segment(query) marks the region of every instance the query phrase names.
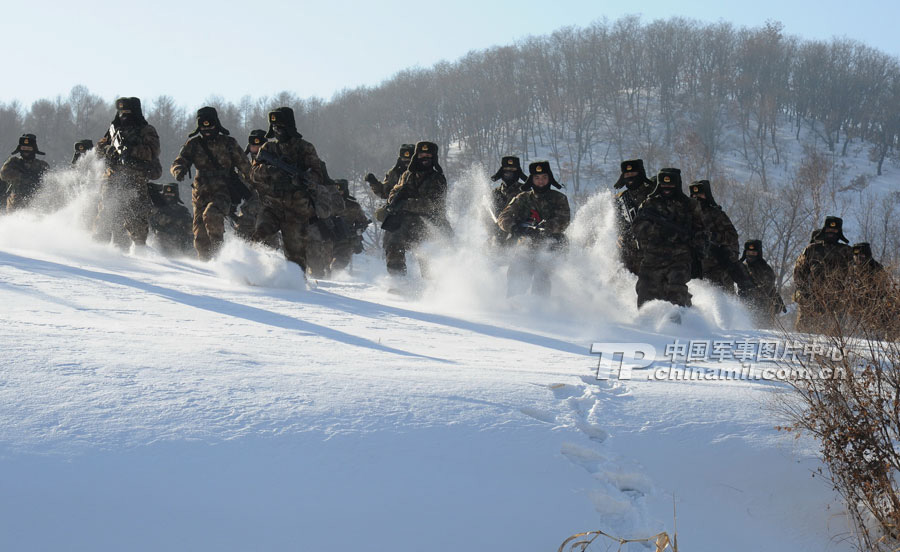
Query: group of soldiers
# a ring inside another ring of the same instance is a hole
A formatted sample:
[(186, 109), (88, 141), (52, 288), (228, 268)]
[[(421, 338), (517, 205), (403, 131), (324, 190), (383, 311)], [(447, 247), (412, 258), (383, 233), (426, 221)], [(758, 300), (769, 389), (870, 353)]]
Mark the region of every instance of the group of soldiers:
[[(363, 232), (370, 222), (356, 199), (350, 194), (347, 180), (331, 180), (314, 147), (297, 132), (293, 111), (285, 106), (269, 112), (269, 131), (252, 130), (243, 150), (219, 120), (216, 108), (206, 106), (197, 111), (197, 124), (169, 170), (179, 183), (194, 170), (191, 186), (192, 215), (181, 201), (178, 183), (160, 185), (151, 182), (162, 177), (159, 136), (155, 128), (144, 118), (139, 98), (125, 97), (116, 100), (116, 115), (104, 136), (94, 145), (90, 139), (76, 142), (72, 165), (76, 165), (91, 150), (105, 162), (106, 170), (99, 189), (91, 224), (94, 239), (104, 243), (112, 242), (123, 248), (145, 246), (151, 229), (155, 232), (158, 248), (165, 254), (186, 254), (192, 245), (199, 260), (211, 260), (222, 246), (227, 221), (241, 237), (283, 249), (286, 258), (300, 266), (304, 273), (319, 278), (349, 265), (353, 254), (362, 252)], [(49, 165), (35, 156), (43, 155), (33, 134), (21, 135), (18, 146), (0, 170), (0, 192), (5, 192), (8, 213), (28, 206), (39, 192)]]
[[(159, 135), (143, 116), (139, 98), (118, 98), (115, 119), (95, 147), (91, 140), (76, 141), (73, 166), (93, 149), (107, 167), (99, 190), (92, 225), (94, 238), (122, 246), (144, 246), (152, 228), (159, 248), (166, 254), (183, 254), (192, 246), (200, 260), (213, 259), (223, 244), (227, 221), (242, 238), (278, 248), (306, 274), (319, 278), (348, 265), (354, 253), (362, 252), (362, 234), (370, 223), (345, 180), (332, 180), (312, 144), (302, 138), (290, 107), (279, 107), (268, 114), (269, 130), (253, 130), (243, 150), (221, 123), (213, 106), (197, 110), (197, 124), (171, 166), (170, 173), (179, 182), (190, 176), (193, 214), (181, 203), (178, 184), (157, 185), (151, 182), (162, 176)], [(625, 268), (637, 275), (637, 306), (658, 299), (689, 308), (692, 300), (687, 285), (691, 279), (703, 279), (729, 293), (737, 293), (752, 306), (762, 326), (771, 326), (786, 307), (778, 292), (775, 273), (764, 258), (761, 240), (747, 240), (740, 256), (738, 232), (715, 198), (708, 180), (693, 181), (685, 195), (679, 168), (664, 168), (649, 179), (641, 159), (624, 160), (615, 188), (619, 219), (618, 249)], [(508, 296), (524, 293), (550, 294), (552, 263), (543, 255), (564, 250), (572, 212), (548, 161), (531, 162), (526, 175), (517, 156), (505, 156), (491, 180), (500, 181), (488, 201), (493, 246), (511, 252), (507, 275)], [(840, 217), (828, 217), (798, 260), (793, 274), (799, 311), (797, 330), (822, 331), (836, 317), (887, 324), (896, 308), (887, 302), (891, 284), (886, 270), (873, 259), (869, 243), (847, 246)], [(430, 237), (452, 234), (446, 211), (447, 183), (434, 142), (401, 145), (396, 162), (381, 181), (370, 172), (365, 178), (374, 195), (387, 201), (374, 214), (384, 232), (383, 246), (388, 273), (399, 277), (407, 273), (407, 252), (415, 255), (423, 276), (428, 277), (428, 264), (418, 246)], [(23, 134), (13, 155), (0, 167), (7, 212), (26, 207), (38, 193), (48, 168), (33, 134)]]

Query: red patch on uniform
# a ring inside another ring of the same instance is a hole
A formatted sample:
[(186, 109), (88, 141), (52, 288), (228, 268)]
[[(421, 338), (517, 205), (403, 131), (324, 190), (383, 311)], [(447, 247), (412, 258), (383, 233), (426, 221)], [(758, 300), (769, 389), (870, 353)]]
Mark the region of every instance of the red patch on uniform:
[(543, 220), (541, 216), (537, 210), (535, 209), (531, 209), (530, 212), (530, 219), (535, 223), (539, 223)]

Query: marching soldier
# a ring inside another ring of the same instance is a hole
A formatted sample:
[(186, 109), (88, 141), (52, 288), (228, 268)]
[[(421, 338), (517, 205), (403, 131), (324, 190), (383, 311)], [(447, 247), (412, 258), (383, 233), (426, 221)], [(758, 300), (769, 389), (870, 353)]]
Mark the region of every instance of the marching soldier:
[(193, 248), (192, 241), (192, 216), (180, 199), (178, 183), (171, 183), (163, 186), (159, 205), (154, 205), (150, 217), (150, 226), (155, 235), (158, 247), (164, 255), (185, 255)]
[(8, 212), (27, 207), (39, 191), (43, 176), (49, 169), (49, 165), (45, 161), (37, 159), (35, 155), (45, 155), (39, 150), (35, 134), (23, 134), (19, 139), (17, 147), (0, 169), (0, 179), (7, 184), (6, 208)]
[(774, 326), (777, 315), (786, 312), (786, 307), (776, 287), (776, 276), (774, 271), (763, 257), (762, 240), (750, 240), (745, 242), (743, 254), (739, 261), (744, 263), (753, 285), (745, 296), (756, 316), (757, 321), (760, 326), (770, 328)]
[(94, 238), (107, 243), (112, 237), (118, 246), (125, 249), (129, 237), (137, 247), (145, 246), (149, 230), (150, 199), (147, 182), (161, 177), (162, 169), (159, 161), (160, 143), (156, 129), (147, 122), (142, 113), (140, 100), (135, 97), (123, 97), (116, 100), (116, 116), (106, 133), (96, 145), (97, 154), (106, 160), (107, 166), (106, 178), (101, 185), (100, 206), (94, 225)]
[(342, 270), (348, 266), (354, 253), (363, 253), (363, 240), (362, 236), (368, 226), (371, 222), (367, 217), (356, 199), (349, 192), (349, 182), (345, 179), (337, 179), (336, 183), (340, 189), (344, 198), (344, 209), (336, 219), (338, 219), (336, 224), (338, 228), (333, 247), (333, 259), (331, 263), (331, 271)]
[(727, 292), (734, 293), (735, 283), (740, 282), (742, 289), (746, 287), (746, 277), (742, 272), (738, 262), (739, 242), (738, 233), (729, 217), (715, 201), (713, 197), (709, 180), (699, 180), (691, 183), (690, 188), (690, 197), (699, 203), (706, 236), (706, 254), (702, 260), (702, 277)]
[(223, 243), (225, 218), (230, 213), (234, 199), (234, 188), (243, 187), (238, 177), (249, 179), (250, 165), (238, 143), (221, 124), (215, 108), (207, 106), (197, 110), (197, 128), (189, 134), (189, 138), (172, 164), (171, 173), (179, 182), (183, 180), (192, 165), (196, 167), (196, 174), (192, 183), (193, 224), (194, 246), (200, 260), (207, 261), (215, 255)]
[(415, 144), (401, 144), (397, 159), (394, 166), (386, 173), (384, 179), (379, 181), (373, 173), (368, 173), (365, 178), (373, 193), (378, 197), (387, 200), (394, 186), (399, 183), (400, 178), (407, 169), (412, 158), (413, 152), (415, 148)]
[(793, 273), (793, 277), (796, 288), (794, 298), (798, 305), (799, 311), (796, 326), (797, 331), (809, 333), (836, 330), (842, 317), (845, 304), (843, 296), (852, 257), (852, 251), (842, 231), (842, 219), (834, 216), (828, 216), (822, 229), (814, 234), (812, 243), (807, 246), (796, 262)]
[(702, 251), (704, 243), (704, 228), (699, 204), (683, 194), (680, 169), (664, 168), (657, 174), (657, 188), (642, 204), (636, 216), (633, 228), (642, 256), (636, 287), (638, 307), (653, 299), (661, 299), (680, 306), (691, 307), (691, 297), (686, 284), (691, 278), (693, 261), (697, 251)]
[(506, 156), (501, 159), (501, 165), (497, 172), (491, 177), (492, 181), (501, 181), (500, 185), (491, 191), (491, 209), (490, 213), (495, 231), (494, 236), (494, 242), (501, 245), (514, 242), (506, 239), (508, 235), (497, 226), (498, 216), (509, 203), (519, 194), (526, 190), (523, 184), (528, 178), (522, 170), (519, 157), (513, 156)]
[(513, 235), (520, 249), (516, 259), (510, 264), (507, 274), (507, 296), (513, 296), (531, 290), (532, 294), (548, 296), (551, 288), (550, 268), (546, 259), (538, 259), (541, 249), (560, 250), (565, 244), (564, 233), (570, 222), (571, 213), (566, 195), (550, 187), (562, 188), (555, 179), (549, 161), (536, 161), (529, 165), (529, 175), (523, 187), (529, 189), (517, 195), (503, 210), (498, 217), (498, 226), (506, 233)]
[(641, 255), (633, 230), (633, 223), (640, 205), (646, 200), (654, 188), (654, 183), (647, 178), (643, 162), (640, 158), (621, 162), (621, 174), (618, 180), (614, 185), (614, 189), (621, 190), (615, 196), (619, 208), (617, 212), (618, 219), (619, 233), (617, 244), (623, 264), (628, 271), (636, 275), (640, 267)]
[(74, 154), (72, 159), (71, 164), (74, 165), (78, 162), (78, 160), (85, 156), (89, 151), (93, 150), (94, 146), (93, 141), (89, 139), (84, 139), (74, 143)]
[(849, 288), (848, 314), (857, 326), (856, 333), (864, 335), (878, 335), (889, 338), (894, 336), (898, 326), (897, 317), (896, 290), (890, 275), (883, 265), (873, 258), (870, 244), (865, 241), (852, 245), (852, 260), (849, 270), (849, 279), (852, 284)]
[[(413, 249), (428, 236), (432, 228), (440, 232), (449, 233), (450, 227), (446, 214), (447, 181), (438, 162), (438, 145), (432, 142), (422, 141), (416, 144), (407, 170), (402, 175), (398, 183), (390, 192), (385, 210), (386, 216), (382, 225), (383, 229), (389, 232), (385, 237), (386, 261), (388, 272), (394, 275), (405, 275), (407, 271), (406, 252)], [(418, 259), (423, 276), (427, 276), (423, 257)]]

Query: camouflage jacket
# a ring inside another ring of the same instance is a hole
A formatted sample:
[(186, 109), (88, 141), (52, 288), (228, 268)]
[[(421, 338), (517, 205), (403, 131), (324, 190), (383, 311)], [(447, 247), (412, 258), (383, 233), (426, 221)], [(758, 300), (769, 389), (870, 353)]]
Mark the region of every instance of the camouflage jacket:
[(371, 222), (366, 216), (362, 208), (354, 197), (350, 195), (346, 195), (344, 198), (344, 208), (339, 215), (350, 225), (355, 228), (365, 228)]
[[(727, 214), (718, 205), (705, 202), (700, 202), (702, 220), (708, 241), (710, 245), (726, 252), (729, 262), (734, 263), (739, 257), (739, 238), (738, 233)], [(717, 258), (714, 254), (704, 260), (704, 265), (718, 263)]]
[(154, 207), (151, 212), (149, 221), (151, 229), (159, 234), (161, 239), (165, 239), (173, 243), (186, 248), (190, 246), (192, 234), (192, 218), (190, 213), (184, 205), (179, 203), (175, 203), (159, 207)]
[(776, 288), (776, 276), (774, 271), (767, 262), (763, 259), (752, 261), (748, 260), (744, 263), (748, 273), (754, 285), (748, 298), (757, 305), (763, 307), (775, 306), (780, 311), (784, 304)]
[[(49, 169), (49, 165), (43, 160), (35, 159), (28, 161), (22, 158), (18, 155), (13, 155), (0, 168), (0, 179), (8, 184), (8, 189), (22, 195), (27, 195), (33, 193), (37, 188), (44, 173)], [(7, 188), (3, 188), (3, 195), (7, 193)]]
[[(852, 248), (845, 244), (837, 242), (829, 243), (822, 241), (815, 241), (807, 246), (797, 260), (794, 268), (793, 275), (798, 301), (810, 296), (817, 287), (826, 284), (842, 288), (848, 273), (852, 259)], [(839, 289), (834, 289), (829, 293), (840, 293)]]
[[(204, 138), (200, 135), (193, 136), (185, 143), (172, 165), (170, 170), (173, 175), (183, 174), (193, 165), (197, 170), (194, 179), (194, 187), (198, 189), (202, 186), (217, 185), (227, 185), (227, 180), (236, 168), (238, 173), (244, 180), (249, 180), (250, 170), (250, 164), (242, 149), (232, 136), (218, 134), (211, 138)], [(215, 162), (207, 155), (204, 143), (212, 155)]]
[(649, 258), (659, 258), (680, 257), (681, 261), (690, 260), (692, 251), (702, 251), (705, 241), (702, 213), (698, 202), (682, 194), (671, 198), (665, 198), (660, 195), (652, 195), (642, 203), (633, 226), (633, 232), (638, 241), (645, 260)]
[(499, 217), (499, 215), (512, 200), (519, 194), (528, 190), (524, 190), (521, 183), (517, 183), (511, 186), (504, 183), (491, 191), (492, 206), (494, 215)]
[[(152, 125), (145, 124), (134, 127), (126, 127), (122, 129), (129, 147), (129, 159), (135, 161), (135, 165), (131, 166), (115, 163), (109, 166), (109, 173), (117, 172), (124, 169), (141, 174), (144, 177), (153, 180), (161, 176), (161, 168), (159, 160), (160, 150), (160, 141), (158, 133)], [(109, 130), (102, 137), (95, 148), (99, 157), (103, 156), (107, 159), (118, 159)]]
[[(288, 141), (270, 141), (263, 144), (260, 150), (269, 152), (305, 172), (305, 178), (310, 178), (316, 185), (322, 185), (325, 181), (321, 162), (313, 145), (299, 137), (295, 137)], [(290, 175), (277, 168), (254, 159), (250, 172), (250, 178), (261, 197), (279, 197), (286, 193), (291, 194), (296, 190), (292, 188)]]
[(895, 295), (892, 291), (893, 284), (891, 276), (881, 263), (871, 259), (861, 264), (851, 264), (848, 269), (850, 280), (854, 283), (853, 290), (859, 301), (872, 303), (892, 299)]
[(449, 227), (449, 222), (446, 217), (447, 181), (443, 174), (435, 170), (421, 172), (405, 171), (398, 182), (391, 191), (388, 197), (388, 204), (392, 205), (400, 201), (400, 210), (405, 214), (424, 218), (441, 227)]
[(543, 222), (543, 226), (549, 233), (557, 235), (563, 234), (569, 225), (571, 215), (568, 200), (565, 194), (552, 189), (548, 189), (540, 193), (531, 190), (520, 193), (502, 210), (498, 217), (498, 225), (504, 232), (512, 232), (517, 224), (532, 222)]
[(396, 165), (386, 173), (384, 178), (380, 183), (380, 187), (371, 186), (373, 192), (377, 196), (387, 200), (392, 190), (399, 182), (400, 178), (405, 171), (406, 170)]

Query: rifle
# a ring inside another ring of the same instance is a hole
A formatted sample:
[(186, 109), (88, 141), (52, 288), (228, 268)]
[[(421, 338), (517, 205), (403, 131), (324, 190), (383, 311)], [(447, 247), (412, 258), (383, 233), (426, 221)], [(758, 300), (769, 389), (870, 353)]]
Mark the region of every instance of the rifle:
[(633, 228), (639, 207), (628, 192), (628, 190), (618, 193), (615, 199), (619, 200), (621, 213), (628, 223), (628, 228), (622, 228), (623, 232), (627, 232), (631, 234), (633, 240), (637, 251), (640, 251), (640, 244), (636, 236), (634, 235)]
[(305, 177), (310, 171), (310, 169), (301, 170), (300, 168), (287, 162), (280, 157), (267, 150), (261, 149), (257, 155), (256, 160), (270, 165), (288, 174), (291, 178), (294, 189), (307, 191), (311, 197), (315, 193), (311, 187), (305, 181)]
[(108, 130), (111, 145), (116, 154), (113, 163), (140, 171), (147, 171), (149, 162), (142, 160), (133, 158), (131, 149), (136, 137), (136, 129), (129, 129), (125, 131), (116, 127), (115, 124), (111, 124)]

